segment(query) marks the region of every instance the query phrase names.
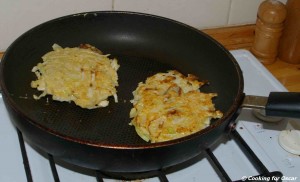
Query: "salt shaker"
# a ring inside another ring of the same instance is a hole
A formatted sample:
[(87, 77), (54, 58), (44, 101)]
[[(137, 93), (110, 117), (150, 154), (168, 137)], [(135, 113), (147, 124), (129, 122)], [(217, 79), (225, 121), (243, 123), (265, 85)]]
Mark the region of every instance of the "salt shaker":
[(287, 13), (285, 5), (279, 1), (275, 0), (266, 0), (261, 3), (258, 10), (257, 17), (255, 32), (255, 36), (253, 45), (250, 51), (264, 64), (270, 64), (275, 62), (278, 52), (278, 48), (280, 37), (282, 34), (284, 23), (283, 25)]

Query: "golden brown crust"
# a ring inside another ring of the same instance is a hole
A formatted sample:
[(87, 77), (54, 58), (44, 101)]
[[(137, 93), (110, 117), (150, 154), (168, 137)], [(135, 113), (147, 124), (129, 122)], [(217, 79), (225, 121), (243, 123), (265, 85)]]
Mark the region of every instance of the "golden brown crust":
[(222, 117), (222, 113), (216, 110), (212, 101), (213, 96), (214, 98), (218, 94), (210, 93), (203, 93), (199, 91), (200, 86), (204, 84), (204, 82), (199, 82), (196, 76), (190, 75), (186, 77), (177, 71), (170, 71), (167, 73), (158, 73), (148, 78), (145, 83), (139, 83), (137, 89), (133, 92), (134, 98), (132, 101), (134, 107), (132, 109), (130, 115), (132, 119), (131, 125), (134, 125), (137, 132), (145, 141), (158, 142), (170, 140), (185, 136), (196, 132), (208, 126), (211, 118), (218, 118)]
[(35, 100), (47, 95), (52, 95), (53, 100), (70, 102), (72, 101), (77, 105), (83, 108), (91, 109), (101, 107), (106, 107), (109, 103), (107, 99), (111, 96), (114, 96), (116, 103), (117, 101), (116, 86), (118, 86), (118, 78), (117, 71), (119, 67), (116, 59), (109, 59), (106, 55), (100, 54), (98, 49), (88, 44), (83, 44), (79, 47), (71, 48), (63, 48), (56, 44), (52, 45), (54, 50), (47, 53), (42, 57), (43, 61), (42, 63), (38, 63), (32, 70), (37, 76), (37, 80), (31, 82), (31, 87), (43, 92), (40, 96), (34, 96)]
[(80, 43), (79, 48), (85, 49), (89, 49), (97, 53), (102, 55), (103, 54), (102, 51), (95, 47), (89, 44), (81, 44)]

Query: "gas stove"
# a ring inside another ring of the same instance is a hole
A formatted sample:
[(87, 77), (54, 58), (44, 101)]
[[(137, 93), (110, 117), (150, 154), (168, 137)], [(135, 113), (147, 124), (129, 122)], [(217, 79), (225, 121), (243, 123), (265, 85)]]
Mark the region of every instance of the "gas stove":
[[(205, 152), (196, 157), (192, 160), (185, 163), (166, 170), (162, 176), (161, 175), (140, 180), (145, 182), (166, 181), (176, 182), (187, 181), (211, 181), (209, 182), (226, 181), (300, 181), (300, 156), (292, 154), (283, 149), (278, 142), (279, 133), (283, 130), (295, 129), (300, 130), (300, 122), (295, 119), (287, 118), (274, 123), (266, 122), (261, 121), (255, 117), (251, 109), (242, 109), (241, 113), (237, 119), (238, 120), (235, 132), (225, 137)], [(22, 134), (11, 124), (1, 96), (0, 97), (0, 113), (1, 117), (0, 138), (1, 153), (0, 158), (0, 181), (11, 182), (34, 181), (40, 182), (65, 181), (79, 182), (106, 181), (121, 181), (107, 176), (98, 172), (69, 165), (58, 159), (53, 159), (51, 155), (42, 152), (23, 141)], [(248, 50), (235, 50), (231, 52), (240, 65), (243, 72), (245, 84), (244, 91), (246, 95), (268, 96), (269, 92), (274, 91), (287, 91), (283, 85), (277, 80), (273, 76)], [(274, 176), (264, 176), (264, 172), (274, 172)]]

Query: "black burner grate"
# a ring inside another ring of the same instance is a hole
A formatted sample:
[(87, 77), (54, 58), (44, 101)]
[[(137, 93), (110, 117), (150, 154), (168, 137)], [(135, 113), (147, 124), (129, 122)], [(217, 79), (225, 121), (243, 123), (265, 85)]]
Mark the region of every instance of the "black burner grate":
[[(258, 181), (274, 182), (272, 181), (281, 182), (281, 178), (283, 175), (282, 173), (278, 171), (270, 172), (260, 160), (253, 151), (243, 139), (235, 129), (231, 133), (231, 137), (235, 140), (242, 150), (247, 156), (248, 158), (259, 172), (260, 174), (256, 176), (253, 176), (253, 179), (261, 179)], [(212, 151), (208, 148), (206, 151), (211, 161), (212, 159), (213, 164), (216, 168), (217, 171), (221, 178), (228, 182), (232, 182), (232, 181), (227, 173), (214, 155)], [(247, 179), (242, 179), (240, 180), (234, 182), (250, 181)], [(254, 181), (255, 182), (255, 180), (251, 180), (252, 182)], [(265, 179), (267, 180), (262, 180)]]
[[(259, 172), (260, 174), (256, 176), (256, 179), (261, 179), (258, 181), (262, 182), (266, 179), (268, 179), (264, 181), (272, 182), (273, 181), (280, 182), (283, 175), (282, 173), (278, 171), (270, 172), (255, 154), (239, 134), (236, 130), (231, 132), (231, 137), (236, 141), (248, 158)], [(231, 182), (232, 181), (226, 171), (219, 162), (218, 160), (210, 149), (206, 149), (205, 151), (208, 159), (211, 163), (222, 181)], [(28, 182), (33, 182), (31, 171), (27, 154), (23, 137), (21, 132), (17, 129), (18, 136), (22, 155), (24, 167), (26, 174)], [(150, 171), (152, 172), (134, 174), (126, 175), (125, 180), (129, 175), (131, 179), (143, 179), (148, 176), (149, 177), (158, 177), (161, 182), (168, 182), (167, 173), (169, 172), (166, 170), (160, 170), (158, 171)], [(118, 175), (114, 176), (114, 175), (99, 171), (94, 171), (95, 177), (98, 182), (103, 182), (105, 178), (123, 179), (122, 175)], [(56, 167), (55, 161), (52, 155), (48, 154), (47, 155), (52, 172), (53, 178), (55, 182), (59, 182), (60, 180)], [(241, 179), (234, 182), (241, 182), (248, 181), (247, 179), (245, 180)], [(251, 182), (256, 182), (252, 180), (251, 180)], [(279, 179), (277, 181), (274, 179)]]

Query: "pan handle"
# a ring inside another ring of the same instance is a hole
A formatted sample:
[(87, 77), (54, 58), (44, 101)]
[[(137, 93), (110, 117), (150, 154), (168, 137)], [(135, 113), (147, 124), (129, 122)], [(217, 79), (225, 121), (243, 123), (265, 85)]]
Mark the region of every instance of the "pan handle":
[(257, 96), (252, 96), (250, 95), (246, 96), (242, 104), (242, 107), (249, 108), (257, 109), (261, 109), (265, 110), (266, 117), (267, 116), (276, 116), (294, 118), (300, 118), (300, 93), (296, 92), (270, 92), (269, 97)]

